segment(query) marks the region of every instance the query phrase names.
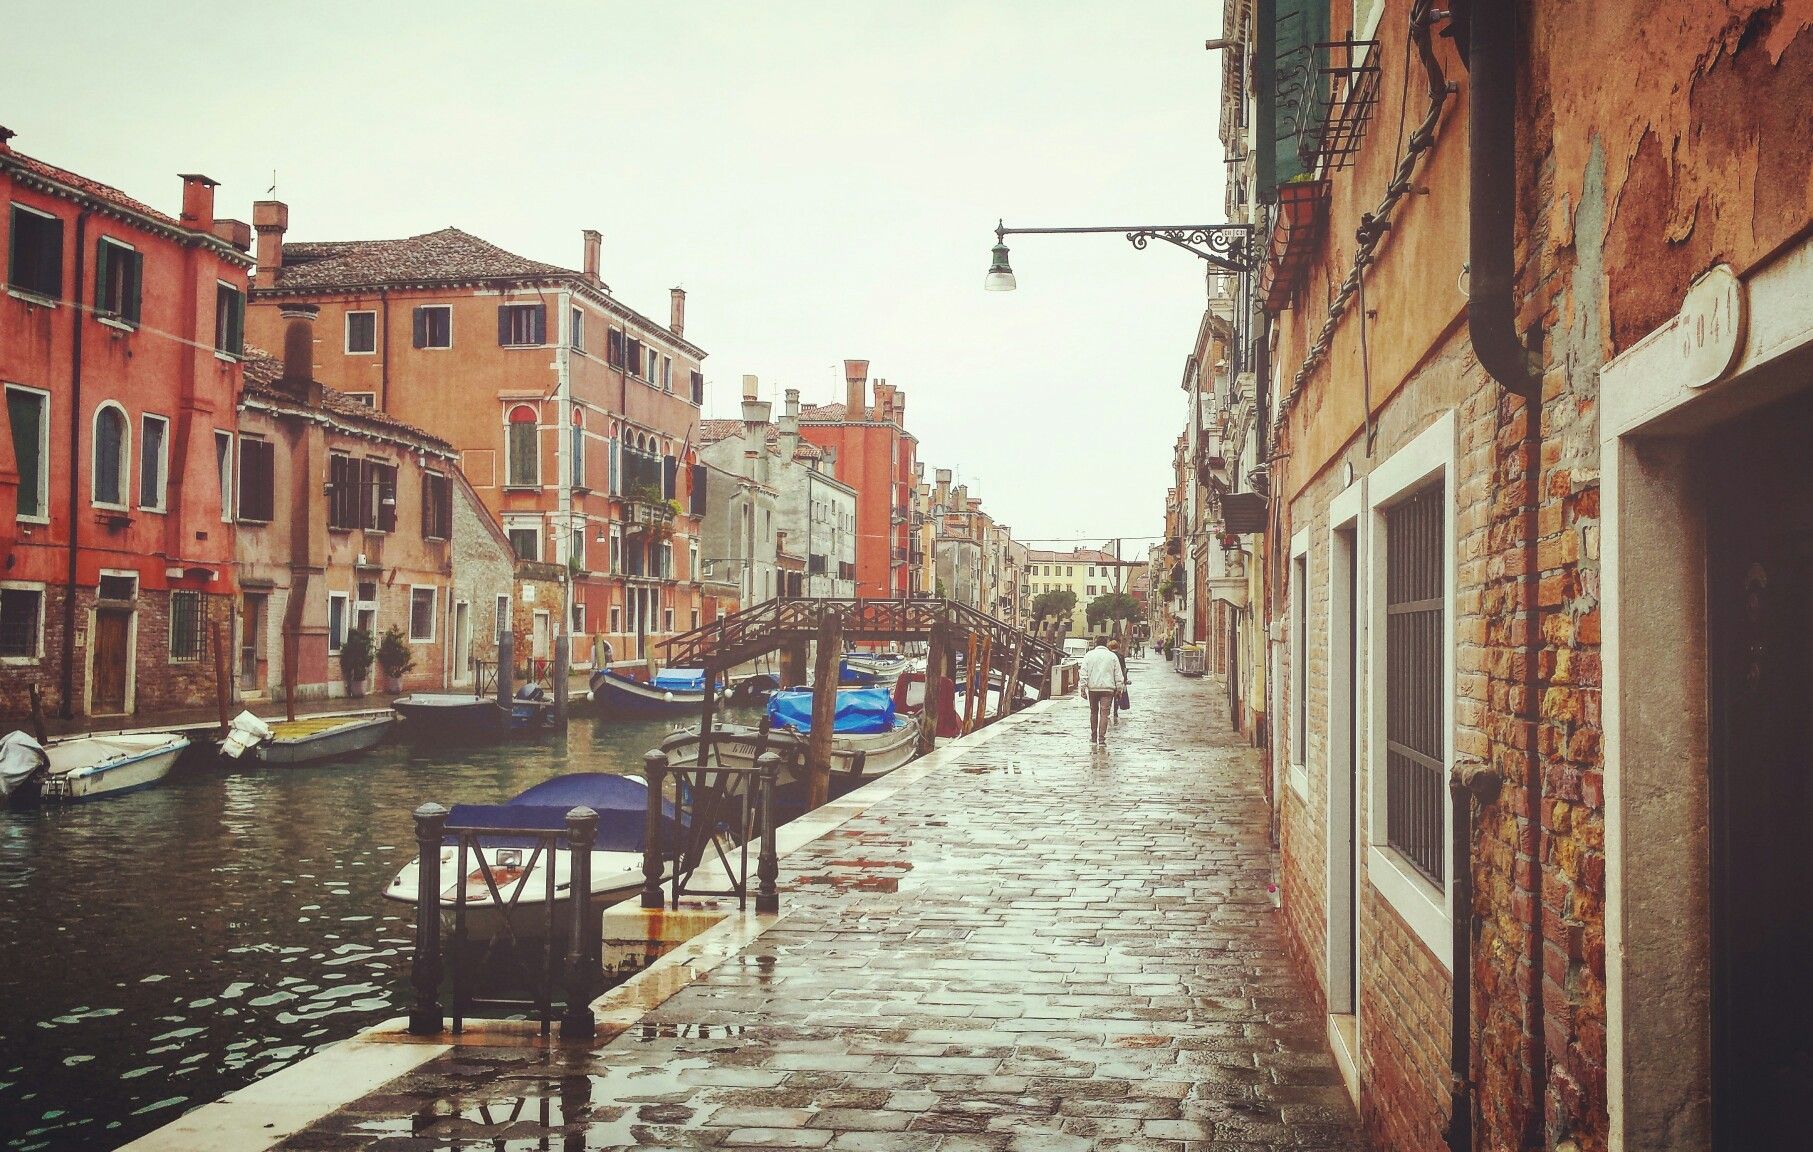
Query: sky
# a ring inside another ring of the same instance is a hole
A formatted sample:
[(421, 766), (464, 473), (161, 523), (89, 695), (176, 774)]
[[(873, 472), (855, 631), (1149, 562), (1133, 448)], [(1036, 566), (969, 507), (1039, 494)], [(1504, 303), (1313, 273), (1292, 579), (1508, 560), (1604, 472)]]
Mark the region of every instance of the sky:
[(8, 63), (0, 79), (0, 117), (18, 150), (113, 185), (173, 215), (180, 205), (179, 171), (218, 179), (217, 215), (246, 219), (275, 179), (294, 241), (394, 237), (457, 226), (526, 257), (578, 267), (582, 228), (604, 233), (602, 276), (624, 303), (664, 320), (670, 286), (688, 290), (687, 337), (707, 350), (707, 416), (734, 415), (744, 374), (758, 375), (765, 398), (797, 386), (808, 403), (842, 400), (841, 359), (858, 358), (907, 395), (906, 421), (929, 468), (948, 467), (1023, 541), (1158, 537), (1174, 439), (1186, 415), (1180, 382), (1206, 297), (1203, 262), (1161, 243), (1139, 252), (1118, 235), (1009, 237), (1018, 291), (982, 292), (995, 226), (1205, 224), (1222, 220), (1224, 162), (1216, 132), (1220, 61), (1202, 42), (1219, 34), (1220, 5), (1199, 0), (969, 2), (555, 3), (0, 3)]

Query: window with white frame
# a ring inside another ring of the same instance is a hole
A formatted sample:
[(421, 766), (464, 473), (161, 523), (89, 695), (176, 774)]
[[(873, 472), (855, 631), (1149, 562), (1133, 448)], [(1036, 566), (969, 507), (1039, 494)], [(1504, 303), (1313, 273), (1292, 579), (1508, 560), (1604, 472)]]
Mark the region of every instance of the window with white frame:
[(570, 533), (570, 542), (569, 563), (576, 569), (582, 571), (586, 570), (585, 528), (583, 524), (571, 528)]
[(671, 634), (674, 630), (674, 609), (670, 607), (664, 609), (663, 617), (664, 631)]
[(660, 382), (664, 391), (672, 392), (672, 362), (670, 357), (663, 355), (661, 359), (660, 368)]
[(609, 530), (609, 545), (610, 551), (609, 560), (611, 573), (616, 574), (622, 572), (622, 538), (620, 525), (612, 524)]
[(94, 432), (92, 481), (92, 502), (98, 506), (121, 509), (126, 506), (130, 451), (130, 430), (124, 411), (116, 404), (109, 402), (98, 408), (94, 417)]
[(569, 483), (576, 488), (586, 488), (585, 447), (585, 418), (583, 412), (575, 408), (571, 417), (569, 461)]
[(48, 498), (50, 393), (33, 388), (9, 384), (4, 389), (16, 471), (19, 477), (15, 509), (18, 520), (48, 524), (49, 512)]
[(584, 328), (585, 313), (579, 308), (575, 307), (570, 310), (570, 321), (569, 344), (572, 349), (583, 352), (585, 348)]
[(451, 305), (424, 305), (414, 308), (412, 318), (413, 336), (413, 347), (420, 349), (447, 349), (451, 347)]
[(222, 522), (230, 522), (233, 518), (233, 488), (232, 479), (233, 457), (233, 432), (216, 429), (214, 433), (221, 514)]
[(509, 347), (540, 346), (546, 344), (546, 306), (540, 303), (500, 304), (498, 315), (499, 332), (498, 337), (500, 346)]
[(409, 638), (412, 643), (428, 643), (434, 641), (437, 603), (437, 590), (433, 587), (411, 586)]
[(345, 352), (354, 355), (372, 354), (376, 353), (376, 311), (348, 311), (345, 316)]
[(245, 293), (236, 287), (224, 282), (217, 282), (216, 321), (215, 347), (217, 352), (236, 357), (244, 352), (244, 317)]
[(143, 259), (141, 254), (124, 242), (110, 237), (103, 237), (97, 242), (96, 255), (95, 310), (98, 317), (118, 323), (135, 326), (139, 323)]
[(61, 298), (63, 246), (63, 221), (57, 216), (16, 203), (12, 207), (7, 279), (9, 286), (18, 291), (53, 301)]
[(35, 583), (9, 581), (0, 583), (0, 659), (9, 663), (32, 663), (43, 659), (43, 641), (44, 585)]
[(198, 591), (172, 590), (169, 595), (169, 660), (173, 663), (197, 663), (206, 655), (205, 631), (202, 608), (204, 600)]
[(538, 487), (540, 483), (539, 435), (538, 414), (533, 406), (526, 404), (512, 406), (508, 413), (506, 431), (506, 465), (507, 487)]
[(167, 485), (168, 421), (165, 417), (147, 414), (142, 417), (140, 445), (140, 468), (139, 505), (143, 510), (164, 511)]
[(375, 392), (346, 392), (342, 394), (346, 399), (369, 408), (375, 408)]
[(522, 560), (537, 561), (542, 560), (540, 536), (541, 529), (538, 521), (515, 521), (506, 525), (506, 535), (517, 558)]
[(609, 625), (611, 634), (621, 634), (622, 630), (621, 624), (622, 610), (620, 606), (612, 605), (609, 610)]
[(349, 596), (342, 592), (329, 592), (328, 637), (330, 654), (337, 654), (343, 646), (349, 628)]
[(586, 631), (586, 616), (585, 605), (581, 602), (575, 601), (571, 606), (571, 632), (575, 635), (584, 635)]

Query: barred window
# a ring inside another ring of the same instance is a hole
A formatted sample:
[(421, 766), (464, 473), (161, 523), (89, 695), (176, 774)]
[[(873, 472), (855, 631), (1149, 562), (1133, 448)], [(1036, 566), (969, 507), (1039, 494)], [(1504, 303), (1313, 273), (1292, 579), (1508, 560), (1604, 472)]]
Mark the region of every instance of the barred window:
[(35, 659), (42, 655), (41, 647), (43, 604), (43, 591), (38, 588), (0, 587), (0, 657)]
[(1387, 842), (1436, 885), (1444, 883), (1444, 651), (1445, 645), (1444, 486), (1437, 484), (1386, 510), (1385, 519), (1387, 538), (1386, 603), (1386, 771)]
[(203, 625), (202, 598), (200, 593), (189, 591), (171, 591), (169, 606), (169, 654), (172, 662), (199, 662), (206, 654), (206, 633)]

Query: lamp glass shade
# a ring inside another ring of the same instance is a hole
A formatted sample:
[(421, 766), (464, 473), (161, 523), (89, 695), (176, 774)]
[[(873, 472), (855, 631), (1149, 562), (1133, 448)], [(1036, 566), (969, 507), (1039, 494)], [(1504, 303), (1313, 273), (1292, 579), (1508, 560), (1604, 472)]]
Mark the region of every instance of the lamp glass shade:
[(1013, 291), (1016, 287), (1016, 280), (1010, 265), (1007, 245), (1003, 242), (993, 246), (991, 265), (985, 277), (984, 288), (988, 291)]

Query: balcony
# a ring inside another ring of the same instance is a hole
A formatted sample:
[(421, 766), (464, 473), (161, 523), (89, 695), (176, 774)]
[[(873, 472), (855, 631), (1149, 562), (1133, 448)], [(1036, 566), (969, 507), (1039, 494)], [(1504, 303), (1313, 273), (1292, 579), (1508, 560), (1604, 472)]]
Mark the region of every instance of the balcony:
[(662, 536), (670, 534), (676, 514), (674, 508), (669, 503), (635, 499), (626, 503), (625, 526), (629, 533)]

